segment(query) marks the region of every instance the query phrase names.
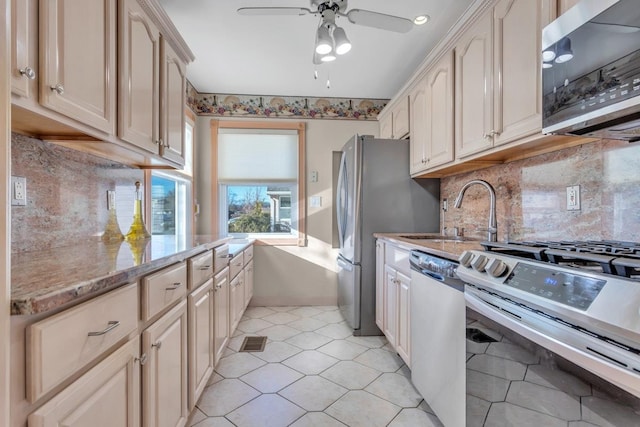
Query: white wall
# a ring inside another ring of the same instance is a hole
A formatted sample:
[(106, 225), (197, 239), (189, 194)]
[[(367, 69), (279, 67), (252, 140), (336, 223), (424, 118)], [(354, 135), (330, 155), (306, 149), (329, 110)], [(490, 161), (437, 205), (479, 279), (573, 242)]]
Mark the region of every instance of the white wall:
[[(306, 176), (307, 201), (312, 196), (321, 196), (323, 205), (319, 208), (310, 208), (307, 202), (307, 224), (308, 246), (304, 247), (282, 246), (256, 246), (254, 250), (255, 287), (252, 305), (318, 305), (337, 304), (337, 281), (336, 250), (332, 248), (332, 211), (333, 207), (332, 180), (332, 153), (339, 150), (350, 137), (357, 133), (378, 136), (378, 121), (330, 120), (307, 120), (306, 125)], [(200, 205), (201, 213), (197, 219), (196, 229), (199, 234), (206, 234), (211, 232), (210, 220), (212, 209), (210, 194), (211, 187), (209, 162), (211, 158), (209, 125), (211, 118), (202, 116), (197, 118), (196, 177), (196, 197)], [(318, 171), (318, 182), (310, 182), (311, 171)]]

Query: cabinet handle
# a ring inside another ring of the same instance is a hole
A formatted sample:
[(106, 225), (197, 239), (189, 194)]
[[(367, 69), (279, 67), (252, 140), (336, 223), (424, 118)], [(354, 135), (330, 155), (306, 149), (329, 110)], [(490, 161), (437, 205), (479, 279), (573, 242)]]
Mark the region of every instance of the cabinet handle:
[(140, 363), (140, 365), (144, 365), (146, 363), (147, 359), (147, 355), (148, 354), (144, 353), (139, 357), (136, 357), (134, 360)]
[(163, 138), (161, 138), (157, 140), (156, 143), (158, 145), (162, 147), (164, 147), (164, 143), (162, 139)]
[(151, 345), (151, 347), (155, 347), (157, 350), (161, 350), (160, 349), (162, 345), (162, 342), (158, 341), (158, 342)]
[(104, 335), (114, 329), (120, 325), (120, 321), (110, 321), (107, 323), (108, 325), (104, 330), (97, 332), (90, 332), (89, 331), (88, 336), (99, 336)]
[(182, 285), (181, 282), (176, 282), (172, 284), (171, 287), (168, 287), (164, 289), (166, 290), (175, 290), (181, 286)]
[(211, 265), (207, 265), (199, 267), (200, 270), (207, 270), (211, 268)]
[(170, 148), (170, 145), (168, 141), (167, 140), (164, 144), (165, 149), (166, 148)]
[(64, 88), (62, 84), (59, 83), (54, 86), (52, 86), (49, 88), (53, 91), (54, 91), (60, 95), (63, 95), (64, 93)]
[(35, 71), (30, 67), (28, 66), (24, 68), (19, 70), (20, 74), (31, 80), (35, 79), (36, 75)]
[(500, 132), (494, 131), (496, 130), (491, 130), (489, 134), (492, 136), (495, 136), (500, 135)]

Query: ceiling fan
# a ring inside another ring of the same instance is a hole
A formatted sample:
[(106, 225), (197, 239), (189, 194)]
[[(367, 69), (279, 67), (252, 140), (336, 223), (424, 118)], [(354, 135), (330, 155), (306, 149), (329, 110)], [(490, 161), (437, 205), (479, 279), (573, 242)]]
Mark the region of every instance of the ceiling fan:
[(360, 9), (352, 9), (347, 12), (348, 0), (310, 0), (311, 8), (289, 7), (246, 7), (240, 8), (236, 11), (242, 15), (287, 15), (298, 16), (309, 15), (320, 16), (320, 22), (316, 34), (316, 42), (313, 60), (314, 64), (319, 64), (336, 60), (336, 54), (341, 55), (346, 53), (352, 48), (344, 30), (335, 23), (336, 17), (346, 17), (351, 23), (379, 29), (402, 33), (410, 31), (415, 22), (406, 18)]

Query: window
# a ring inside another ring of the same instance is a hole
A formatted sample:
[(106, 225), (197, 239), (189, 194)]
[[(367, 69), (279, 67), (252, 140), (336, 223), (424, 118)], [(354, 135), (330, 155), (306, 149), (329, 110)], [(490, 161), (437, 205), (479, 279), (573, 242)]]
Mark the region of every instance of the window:
[(212, 120), (212, 132), (215, 178), (214, 200), (218, 200), (218, 228), (221, 234), (242, 238), (251, 237), (268, 244), (305, 244), (304, 223), (304, 180), (300, 180), (304, 175), (304, 124), (298, 123), (235, 122)]
[(191, 204), (191, 182), (177, 174), (172, 174), (169, 172), (151, 171), (151, 193), (150, 197), (151, 207), (151, 219), (147, 226), (151, 235), (167, 235), (186, 236), (191, 234), (191, 228), (190, 211), (188, 208)]

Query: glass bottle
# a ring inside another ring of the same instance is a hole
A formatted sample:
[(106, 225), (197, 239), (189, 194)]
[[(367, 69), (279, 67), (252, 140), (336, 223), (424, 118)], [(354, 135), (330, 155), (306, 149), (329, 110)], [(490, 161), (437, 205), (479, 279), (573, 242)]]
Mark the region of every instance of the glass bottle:
[(108, 211), (108, 218), (105, 230), (101, 237), (105, 243), (118, 242), (123, 240), (124, 236), (122, 233), (118, 223), (117, 218), (115, 203), (115, 196), (112, 194), (115, 192), (108, 192), (108, 202), (109, 206)]
[(141, 184), (137, 180), (135, 184), (136, 190), (134, 205), (134, 210), (133, 221), (129, 230), (125, 237), (126, 241), (133, 241), (150, 238), (151, 236), (146, 229), (143, 219), (142, 212), (142, 193), (140, 188)]

